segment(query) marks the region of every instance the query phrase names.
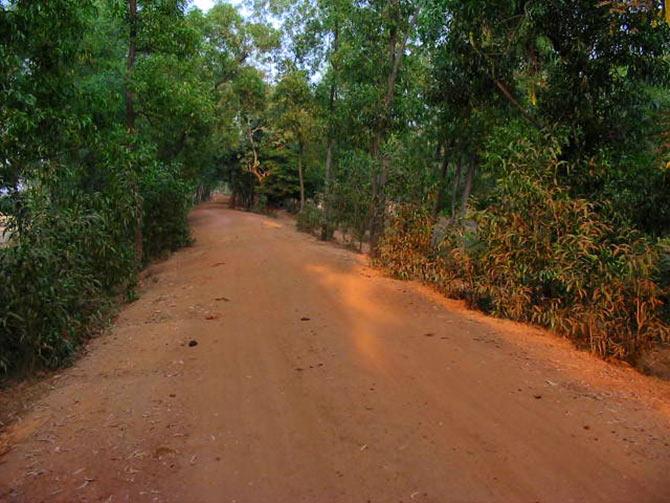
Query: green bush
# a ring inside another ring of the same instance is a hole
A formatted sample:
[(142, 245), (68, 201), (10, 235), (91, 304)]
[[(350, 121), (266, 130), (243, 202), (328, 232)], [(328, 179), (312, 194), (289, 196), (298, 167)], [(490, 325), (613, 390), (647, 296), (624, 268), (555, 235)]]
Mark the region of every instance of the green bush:
[(268, 198), (264, 193), (260, 193), (257, 198), (253, 206), (252, 211), (256, 213), (272, 217), (276, 216), (276, 211), (270, 202)]
[(187, 217), (192, 204), (194, 188), (178, 176), (176, 170), (154, 164), (143, 175), (140, 186), (143, 199), (143, 245), (145, 262), (166, 252), (172, 251), (190, 243), (190, 236)]
[(108, 309), (111, 299), (123, 289), (131, 285), (134, 277), (134, 257), (130, 243), (126, 240), (119, 241), (119, 222), (123, 220), (118, 210), (112, 211), (110, 201), (79, 195), (66, 207), (55, 207), (49, 198), (35, 189), (26, 194), (25, 203), (28, 215), (18, 237), (0, 252), (0, 305), (4, 306), (0, 313), (0, 374), (37, 366), (56, 367), (68, 359), (79, 344), (97, 326)]
[(331, 183), (328, 193), (322, 195), (324, 206), (328, 208), (327, 215), (324, 211), (322, 225), (327, 225), (324, 237), (329, 238), (328, 234), (338, 229), (346, 241), (352, 246), (356, 243), (360, 250), (365, 239), (369, 224), (371, 192), (370, 181), (373, 161), (366, 152), (357, 151), (343, 151), (338, 161), (337, 177)]
[[(65, 170), (58, 183), (45, 186), (35, 182), (23, 193), (21, 215), (12, 221), (20, 228), (7, 247), (0, 249), (0, 343), (0, 375), (37, 367), (55, 368), (68, 361), (76, 349), (103, 321), (118, 298), (135, 287), (137, 268), (134, 247), (135, 199), (121, 176), (117, 181), (112, 175), (105, 185), (105, 192), (86, 193), (76, 188), (76, 176), (70, 176)], [(140, 184), (143, 201), (143, 232), (145, 261), (189, 242), (187, 215), (192, 203), (192, 187), (179, 179), (173, 171), (155, 165), (143, 173)]]
[(313, 234), (319, 230), (320, 230), (322, 223), (322, 212), (313, 202), (307, 202), (303, 210), (298, 213), (296, 224), (299, 231)]
[(661, 317), (666, 324), (670, 325), (670, 238), (659, 239), (658, 245), (659, 255), (659, 264), (657, 281), (663, 293), (661, 299), (663, 302)]

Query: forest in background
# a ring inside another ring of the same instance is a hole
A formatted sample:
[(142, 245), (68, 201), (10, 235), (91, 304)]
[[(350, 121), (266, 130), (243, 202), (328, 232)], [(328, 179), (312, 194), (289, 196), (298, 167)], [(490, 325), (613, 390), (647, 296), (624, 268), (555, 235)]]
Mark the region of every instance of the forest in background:
[(133, 297), (139, 269), (151, 260), (189, 243), (187, 211), (224, 183), (235, 206), (265, 213), (281, 207), (297, 213), (298, 227), (329, 241), (337, 231), (358, 247), (367, 242), (373, 260), (396, 277), (426, 281), (447, 295), (494, 315), (545, 326), (600, 355), (634, 361), (649, 345), (669, 342), (670, 248), (670, 18), (663, 1), (510, 0), (253, 0), (241, 11), (221, 1), (205, 14), (181, 0), (0, 0), (0, 213), (8, 219), (9, 242), (0, 251), (0, 374), (63, 364), (75, 353), (77, 346), (104, 323), (113, 305)]

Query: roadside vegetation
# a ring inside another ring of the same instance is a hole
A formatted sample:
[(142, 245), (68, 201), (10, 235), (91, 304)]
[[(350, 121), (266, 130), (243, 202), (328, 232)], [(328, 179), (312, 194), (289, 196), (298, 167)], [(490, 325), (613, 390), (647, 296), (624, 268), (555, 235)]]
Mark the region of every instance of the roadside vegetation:
[(650, 345), (670, 343), (670, 16), (661, 0), (610, 1), (352, 0), (253, 0), (242, 12), (221, 1), (205, 14), (183, 0), (0, 0), (0, 215), (7, 228), (0, 254), (0, 375), (64, 364), (121, 300), (133, 298), (139, 270), (150, 261), (189, 243), (187, 211), (223, 183), (231, 193), (231, 206), (263, 212), (281, 207), (296, 213), (299, 228), (329, 241), (337, 233), (359, 248), (366, 244), (374, 261), (398, 278), (418, 279), (493, 315), (546, 326), (600, 355), (634, 362)]
[[(298, 218), (298, 227), (329, 240), (337, 229), (359, 246), (366, 241), (375, 262), (396, 277), (425, 281), (446, 294), (493, 315), (548, 327), (599, 355), (634, 362), (649, 346), (669, 342), (670, 234), (670, 157), (669, 142), (670, 15), (661, 1), (509, 1), (409, 0), (352, 2), (340, 0), (307, 0), (289, 3), (256, 2), (282, 20), (289, 63), (280, 75), (280, 83), (297, 82), (296, 72), (312, 84), (312, 106), (305, 99), (291, 101), (321, 133), (293, 143), (293, 152), (319, 151), (305, 175), (309, 181), (308, 200)], [(258, 191), (272, 190), (260, 183)]]
[(206, 198), (217, 182), (217, 168), (228, 153), (233, 133), (228, 94), (236, 72), (259, 72), (242, 61), (274, 45), (273, 29), (260, 25), (247, 26), (234, 8), (223, 5), (207, 16), (179, 1), (90, 0), (8, 1), (0, 1), (0, 212), (6, 220), (5, 243), (0, 252), (0, 375), (42, 367), (56, 367), (68, 361), (82, 342), (105, 322), (114, 304), (133, 297), (139, 270), (149, 261), (190, 242), (186, 216), (193, 203)]

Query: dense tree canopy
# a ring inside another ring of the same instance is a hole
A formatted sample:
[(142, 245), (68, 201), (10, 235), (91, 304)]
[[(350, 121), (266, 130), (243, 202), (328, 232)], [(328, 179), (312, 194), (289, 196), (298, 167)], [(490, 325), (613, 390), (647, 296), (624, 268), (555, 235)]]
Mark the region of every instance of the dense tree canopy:
[(0, 250), (0, 371), (14, 370), (25, 364), (58, 365), (101, 317), (110, 301), (133, 290), (138, 266), (189, 241), (186, 212), (217, 188), (231, 193), (231, 205), (261, 212), (281, 207), (298, 212), (298, 226), (330, 240), (336, 232), (361, 249), (366, 242), (377, 262), (398, 276), (420, 278), (493, 314), (550, 326), (602, 354), (632, 359), (651, 341), (667, 340), (670, 230), (670, 29), (663, 1), (517, 0), (254, 0), (243, 12), (221, 0), (204, 13), (182, 0), (0, 0), (0, 213), (8, 222), (9, 245)]

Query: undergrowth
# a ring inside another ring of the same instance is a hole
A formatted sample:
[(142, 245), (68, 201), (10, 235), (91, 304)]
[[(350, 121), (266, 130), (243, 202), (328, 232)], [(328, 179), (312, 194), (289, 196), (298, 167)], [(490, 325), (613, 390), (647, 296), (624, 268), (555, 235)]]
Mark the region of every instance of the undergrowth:
[[(132, 299), (137, 277), (137, 264), (134, 247), (135, 203), (124, 180), (112, 180), (106, 188), (108, 193), (87, 193), (80, 190), (64, 191), (71, 180), (61, 174), (59, 192), (36, 183), (26, 188), (21, 200), (20, 218), (10, 219), (11, 240), (0, 252), (0, 376), (42, 368), (55, 368), (69, 362), (79, 346), (108, 319), (111, 308), (124, 299)], [(142, 181), (144, 246), (144, 262), (190, 242), (186, 218), (191, 202), (191, 187), (178, 179), (169, 170), (157, 167), (145, 173)]]
[(555, 174), (560, 167), (560, 147), (555, 143), (538, 145), (530, 140), (517, 140), (498, 150), (497, 158), (488, 160), (490, 169), (499, 169), (501, 174), (485, 209), (470, 212), (466, 221), (447, 220), (436, 240), (437, 221), (428, 210), (410, 205), (401, 206), (396, 212), (382, 242), (376, 263), (398, 278), (421, 280), (434, 286), (445, 295), (466, 300), (469, 305), (497, 316), (547, 327), (601, 356), (633, 361), (653, 342), (670, 340), (669, 319), (662, 301), (668, 297), (668, 242), (657, 242), (621, 222), (610, 220), (592, 203), (572, 196), (556, 181)]

